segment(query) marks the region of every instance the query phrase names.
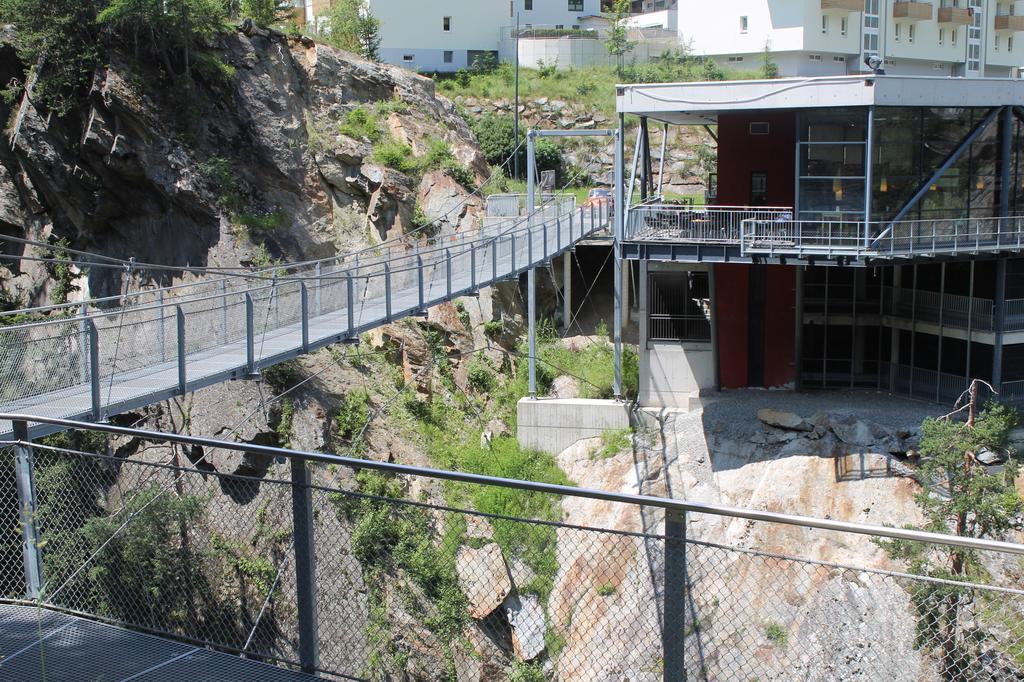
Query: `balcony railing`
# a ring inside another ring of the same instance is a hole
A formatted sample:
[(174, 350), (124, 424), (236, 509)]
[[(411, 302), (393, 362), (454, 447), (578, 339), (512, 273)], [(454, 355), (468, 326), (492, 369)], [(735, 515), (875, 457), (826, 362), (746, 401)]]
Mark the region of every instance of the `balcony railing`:
[[(17, 436), (0, 449), (0, 527), (4, 528), (0, 568), (0, 595), (7, 604), (32, 604), (38, 615), (23, 644), (4, 651), (0, 679), (27, 679), (57, 677), (43, 656), (50, 610), (61, 610), (203, 647), (344, 679), (402, 679), (433, 670), (453, 679), (505, 678), (508, 671), (527, 670), (530, 679), (785, 679), (799, 669), (804, 676), (843, 679), (978, 679), (994, 666), (1010, 680), (1022, 674), (1024, 594), (1011, 568), (1024, 554), (1022, 545), (655, 497), (411, 467), (378, 461), (103, 425), (54, 422), (71, 428), (71, 443), (95, 443), (110, 435), (141, 446), (139, 455), (86, 452)], [(876, 544), (878, 538), (917, 541), (925, 554), (952, 546), (972, 551), (983, 570), (951, 580), (915, 575)], [(76, 657), (120, 656), (101, 639), (75, 642)], [(260, 477), (217, 470), (243, 457), (270, 467)], [(466, 505), (501, 500), (500, 508), (484, 511)], [(739, 522), (745, 530), (739, 542), (730, 530)], [(952, 607), (959, 615), (951, 627), (945, 614)], [(957, 656), (943, 658), (942, 650), (954, 646)]]
[(931, 20), (933, 15), (933, 9), (932, 4), (928, 2), (906, 1), (897, 0), (893, 5), (893, 17), (897, 19), (912, 20)]
[(664, 240), (703, 243), (739, 243), (742, 223), (746, 220), (773, 221), (779, 219), (792, 220), (793, 209), (788, 207), (640, 205), (629, 209), (624, 239), (630, 241)]
[(968, 25), (973, 23), (973, 10), (966, 6), (966, 0), (942, 0), (937, 15), (937, 20), (939, 24)]
[(977, 332), (991, 332), (994, 328), (994, 302), (989, 299), (918, 290), (886, 287), (883, 290), (883, 308), (885, 313), (893, 316), (961, 329), (970, 329)]
[(1009, 14), (1000, 14), (995, 17), (994, 28), (998, 31), (1019, 32), (1024, 30), (1024, 16), (1020, 16), (1007, 13)]
[(1024, 217), (1011, 216), (999, 218), (943, 219), (891, 222), (762, 220), (744, 219), (741, 250), (745, 254), (807, 256), (885, 258), (903, 258), (941, 254), (950, 255), (1001, 252), (1020, 252), (1024, 246)]
[(845, 13), (863, 11), (864, 7), (863, 0), (821, 0), (821, 11), (827, 12)]

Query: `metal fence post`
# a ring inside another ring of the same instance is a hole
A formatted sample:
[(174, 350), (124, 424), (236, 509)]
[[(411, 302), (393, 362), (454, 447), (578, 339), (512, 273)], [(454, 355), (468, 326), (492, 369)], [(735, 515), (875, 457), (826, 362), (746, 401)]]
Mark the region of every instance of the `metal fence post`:
[(491, 244), (492, 268), (492, 282), (496, 282), (498, 278), (498, 269), (497, 265), (498, 253), (498, 238), (493, 238)]
[(254, 325), (254, 308), (252, 296), (249, 292), (245, 292), (246, 339), (247, 372), (251, 376), (256, 373), (256, 365), (254, 343), (255, 330)]
[(36, 500), (34, 480), (34, 457), (33, 450), (29, 443), (28, 424), (23, 421), (14, 421), (13, 426), (14, 439), (20, 442), (14, 447), (16, 483), (19, 506), (19, 521), (22, 533), (22, 549), (25, 574), (26, 596), (30, 599), (39, 599), (42, 583), (42, 559), (38, 539), (38, 531), (36, 525)]
[(684, 654), (685, 648), (685, 615), (687, 570), (686, 569), (686, 519), (684, 511), (667, 509), (665, 519), (665, 560), (662, 647), (663, 645), (663, 679), (667, 682), (681, 682), (686, 679)]
[(300, 301), (301, 323), (302, 349), (303, 353), (309, 353), (309, 314), (308, 291), (307, 286), (304, 282), (300, 282)]
[(452, 258), (450, 249), (446, 249), (445, 253), (446, 263), (446, 293), (449, 300), (452, 296)]
[(315, 263), (314, 271), (316, 282), (316, 288), (314, 294), (314, 306), (315, 314), (319, 317), (322, 313), (321, 304), (322, 268), (321, 263)]
[(291, 478), (294, 545), (296, 572), (296, 602), (298, 614), (299, 658), (302, 670), (307, 673), (314, 673), (318, 667), (318, 655), (317, 608), (315, 574), (314, 523), (310, 473), (304, 460), (291, 457)]
[(421, 312), (425, 311), (425, 297), (424, 274), (424, 268), (422, 256), (417, 253), (416, 257), (417, 265), (418, 293), (418, 310)]
[(84, 385), (88, 380), (88, 358), (87, 354), (88, 340), (88, 302), (82, 302), (80, 308), (79, 333), (79, 362), (80, 380)]
[(228, 311), (227, 288), (226, 280), (222, 279), (220, 284), (221, 296), (221, 322), (222, 342), (227, 345), (228, 337)]
[(477, 259), (476, 244), (471, 242), (470, 251), (470, 287), (472, 291), (476, 291), (476, 279)]
[(176, 313), (176, 330), (177, 352), (178, 376), (178, 387), (179, 391), (183, 396), (186, 392), (187, 385), (186, 368), (185, 324), (185, 315), (180, 305), (175, 307)]
[(514, 275), (517, 271), (516, 266), (516, 237), (515, 232), (511, 232), (511, 267), (510, 274)]
[(348, 337), (352, 339), (355, 335), (354, 310), (354, 279), (351, 271), (349, 271), (346, 278), (347, 286), (347, 290), (346, 294), (347, 300)]
[(163, 290), (158, 290), (159, 317), (158, 332), (158, 343), (160, 350), (160, 358), (161, 362), (166, 361), (166, 344), (164, 304), (165, 303)]
[(384, 267), (385, 289), (385, 321), (391, 322), (392, 312), (391, 287), (391, 269), (389, 263), (385, 262)]
[(99, 337), (97, 328), (95, 322), (91, 319), (87, 321), (89, 344), (90, 366), (90, 381), (92, 412), (93, 421), (101, 421), (102, 417), (102, 410), (100, 384), (100, 369), (99, 346), (98, 341)]

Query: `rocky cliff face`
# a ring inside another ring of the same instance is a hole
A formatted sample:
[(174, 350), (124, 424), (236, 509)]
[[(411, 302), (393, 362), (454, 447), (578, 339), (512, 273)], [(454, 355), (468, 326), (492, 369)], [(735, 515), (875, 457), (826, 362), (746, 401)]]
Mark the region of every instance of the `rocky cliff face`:
[[(24, 101), (0, 105), (10, 142), (0, 148), (0, 231), (35, 238), (66, 238), (71, 245), (95, 253), (178, 266), (234, 266), (252, 263), (260, 246), (272, 257), (285, 260), (329, 257), (341, 248), (398, 235), (411, 227), (417, 200), (427, 214), (440, 214), (465, 199), (468, 192), (440, 170), (412, 178), (373, 161), (368, 141), (341, 135), (338, 127), (351, 109), (385, 104), (384, 122), (391, 135), (422, 155), (431, 138), (445, 141), (457, 161), (479, 177), (485, 168), (468, 127), (449, 101), (436, 97), (432, 81), (404, 70), (366, 62), (330, 47), (269, 32), (251, 31), (221, 34), (207, 56), (223, 67), (195, 78), (186, 97), (168, 87), (157, 69), (117, 53), (96, 73), (86, 101), (63, 119), (47, 115)], [(46, 284), (41, 271), (26, 265), (27, 274), (9, 285), (25, 303), (46, 303)], [(94, 268), (79, 285), (92, 297), (118, 291), (120, 273)], [(12, 47), (13, 31), (7, 28), (0, 46), (0, 75), (5, 83), (25, 76)], [(457, 229), (478, 212), (481, 203), (473, 199), (449, 216), (443, 228)], [(187, 275), (173, 271), (142, 275), (165, 284)]]

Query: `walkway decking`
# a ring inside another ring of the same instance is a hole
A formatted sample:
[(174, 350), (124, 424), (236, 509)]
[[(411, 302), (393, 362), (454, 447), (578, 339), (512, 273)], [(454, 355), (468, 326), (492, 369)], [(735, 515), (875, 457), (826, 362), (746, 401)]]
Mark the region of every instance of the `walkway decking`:
[[(331, 344), (356, 339), (361, 333), (501, 281), (538, 266), (609, 225), (607, 212), (581, 212), (536, 218), (532, 226), (524, 219), (456, 238), (425, 250), (402, 250), (353, 264), (350, 259), (258, 282), (249, 288), (157, 305), (141, 306), (0, 329), (0, 410), (47, 416), (98, 420), (223, 381), (251, 376), (258, 370)], [(10, 422), (0, 422), (0, 437), (11, 432)], [(46, 434), (45, 426), (31, 435)]]

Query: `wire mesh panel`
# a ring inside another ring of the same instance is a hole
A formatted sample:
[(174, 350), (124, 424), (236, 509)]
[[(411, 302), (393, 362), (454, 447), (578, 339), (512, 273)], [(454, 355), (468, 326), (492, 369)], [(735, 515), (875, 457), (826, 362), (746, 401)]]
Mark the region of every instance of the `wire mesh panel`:
[[(34, 444), (34, 522), (42, 555), (41, 603), (169, 637), (273, 662), (315, 668), (329, 676), (363, 679), (677, 680), (793, 679), (892, 680), (1013, 680), (1024, 675), (1024, 613), (1020, 555), (970, 551), (964, 571), (928, 571), (922, 556), (941, 569), (952, 555), (947, 547), (816, 529), (802, 521), (794, 525), (643, 506), (634, 501), (607, 500), (586, 491), (553, 494), (507, 485), (443, 481), (412, 467), (401, 475), (315, 463), (294, 486), (295, 466), (266, 454), (153, 442), (125, 458), (125, 442), (108, 443), (97, 433), (74, 432)], [(0, 450), (0, 514), (5, 530), (0, 536), (0, 584), (7, 599), (25, 600), (22, 534), (11, 447)], [(306, 503), (313, 511), (305, 531), (292, 515)], [(308, 532), (313, 554), (306, 554), (299, 539)], [(479, 510), (518, 510), (518, 516)]]

